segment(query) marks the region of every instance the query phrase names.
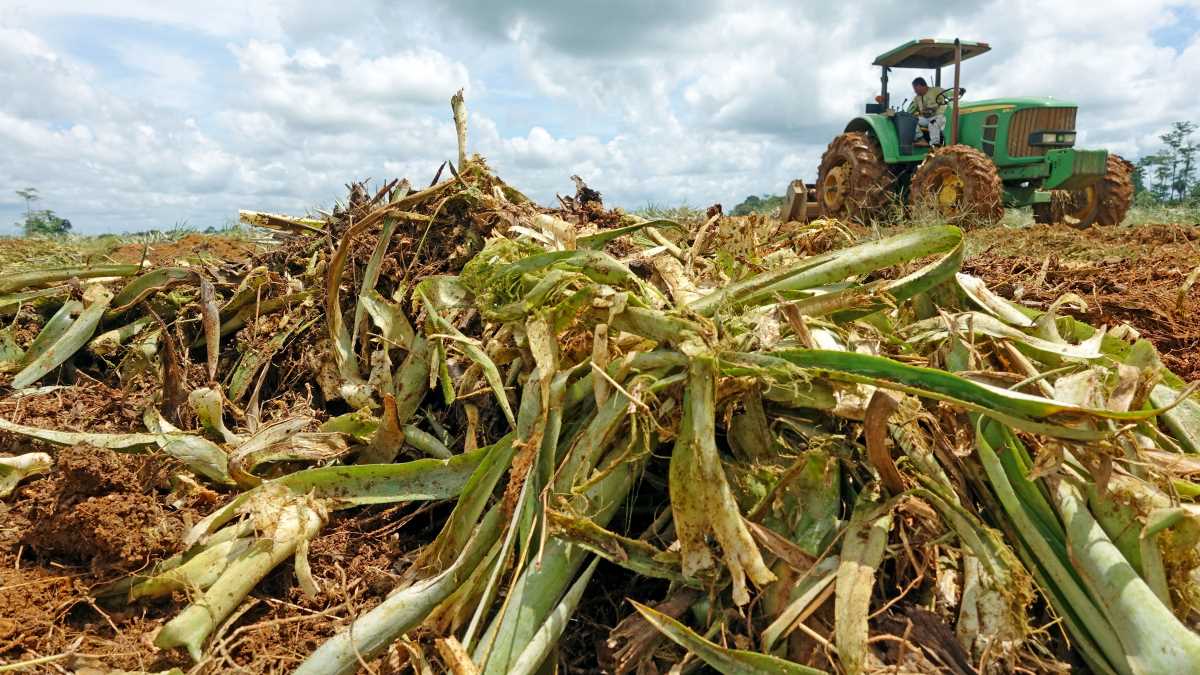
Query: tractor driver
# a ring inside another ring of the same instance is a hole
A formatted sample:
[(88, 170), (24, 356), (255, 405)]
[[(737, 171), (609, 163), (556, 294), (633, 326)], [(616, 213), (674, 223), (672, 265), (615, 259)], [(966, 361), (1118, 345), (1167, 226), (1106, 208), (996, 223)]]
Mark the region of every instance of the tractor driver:
[(944, 95), (939, 103), (938, 97), (944, 90), (938, 86), (930, 87), (925, 79), (917, 76), (912, 82), (913, 90), (916, 95), (908, 108), (908, 112), (918, 116), (918, 128), (916, 145), (925, 145), (919, 130), (921, 126), (928, 126), (931, 145), (937, 146), (942, 144), (942, 133), (946, 123), (946, 105)]

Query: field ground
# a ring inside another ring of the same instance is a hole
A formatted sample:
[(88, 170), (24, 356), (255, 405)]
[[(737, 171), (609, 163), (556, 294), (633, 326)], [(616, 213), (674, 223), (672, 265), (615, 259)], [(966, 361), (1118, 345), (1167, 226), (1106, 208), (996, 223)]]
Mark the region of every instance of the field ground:
[(1045, 307), (1068, 292), (1084, 299), (1087, 309), (1069, 312), (1095, 326), (1128, 323), (1156, 345), (1168, 366), (1186, 380), (1200, 379), (1200, 285), (1188, 277), (1200, 266), (1200, 229), (1197, 225), (1147, 224), (1079, 232), (1058, 226), (1033, 226), (1017, 228), (989, 228), (971, 232), (965, 271), (983, 277), (992, 289), (1004, 296), (1037, 307)]
[[(121, 668), (151, 671), (190, 666), (182, 652), (157, 655), (150, 645), (154, 631), (178, 611), (180, 599), (113, 611), (90, 600), (87, 589), (116, 578), (148, 558), (159, 558), (176, 550), (185, 528), (212, 509), (219, 496), (203, 487), (172, 490), (166, 468), (152, 457), (76, 449), (61, 452), (53, 476), (28, 483), (0, 505), (0, 663), (48, 658), (35, 672), (88, 672), (88, 668)], [(1200, 283), (1190, 276), (1200, 263), (1200, 228), (1196, 225), (1143, 224), (1082, 232), (1047, 226), (994, 227), (970, 232), (965, 271), (983, 277), (997, 293), (1042, 308), (1068, 292), (1083, 298), (1087, 309), (1067, 310), (1095, 325), (1128, 323), (1158, 346), (1167, 364), (1186, 380), (1200, 379)], [(347, 620), (382, 600), (397, 577), (408, 552), (433, 537), (446, 514), (441, 506), (368, 507), (336, 516), (311, 548), (312, 574), (325, 591), (315, 600), (305, 599), (294, 581), (289, 563), (272, 573), (242, 608), (240, 617), (215, 636), (217, 660), (208, 663), (205, 672), (275, 672), (292, 668)], [(82, 262), (169, 262), (189, 255), (217, 260), (249, 256), (260, 244), (241, 236), (188, 235), (134, 243), (113, 238), (48, 241), (9, 240), (0, 245), (0, 270)], [(141, 428), (139, 393), (115, 390), (97, 381), (69, 401), (53, 395), (0, 401), (0, 417), (63, 429), (96, 428), (98, 418), (109, 431), (131, 431)], [(630, 577), (605, 563), (597, 576), (610, 591), (607, 599), (581, 608), (583, 629), (570, 645), (590, 651), (611, 625), (622, 596), (645, 594), (647, 589), (627, 588)], [(0, 452), (24, 451), (29, 444), (0, 434)]]

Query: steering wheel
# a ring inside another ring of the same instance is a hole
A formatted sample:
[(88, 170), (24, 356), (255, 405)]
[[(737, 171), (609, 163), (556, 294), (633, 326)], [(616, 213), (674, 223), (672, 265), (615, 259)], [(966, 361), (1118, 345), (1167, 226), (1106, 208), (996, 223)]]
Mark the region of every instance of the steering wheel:
[[(953, 101), (954, 95), (953, 88), (947, 89), (940, 92), (935, 96), (935, 101), (938, 105), (949, 104)], [(965, 95), (966, 89), (961, 87), (959, 89), (959, 98)]]

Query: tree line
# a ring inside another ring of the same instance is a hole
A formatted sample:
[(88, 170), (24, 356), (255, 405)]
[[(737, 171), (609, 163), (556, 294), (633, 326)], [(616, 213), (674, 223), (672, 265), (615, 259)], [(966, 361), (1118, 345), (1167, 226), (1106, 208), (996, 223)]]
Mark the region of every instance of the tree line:
[(1169, 131), (1159, 137), (1164, 146), (1160, 152), (1144, 156), (1136, 162), (1134, 176), (1135, 190), (1141, 199), (1170, 204), (1191, 203), (1200, 203), (1200, 166), (1196, 166), (1200, 158), (1200, 145), (1193, 136), (1198, 126), (1190, 121), (1174, 122)]

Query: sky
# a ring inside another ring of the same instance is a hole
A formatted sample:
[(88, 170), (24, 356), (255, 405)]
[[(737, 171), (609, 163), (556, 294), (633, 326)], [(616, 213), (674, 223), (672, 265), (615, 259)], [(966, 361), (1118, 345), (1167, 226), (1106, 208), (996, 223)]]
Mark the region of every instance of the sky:
[[(1051, 96), (1079, 103), (1079, 143), (1135, 157), (1155, 150), (1159, 137), (1175, 120), (1200, 120), (1200, 0), (1081, 1), (807, 2), (776, 0), (535, 0), (528, 1), (286, 0), (179, 2), (156, 0), (0, 0), (0, 234), (13, 234), (26, 206), (14, 190), (36, 186), (43, 198), (38, 204), (68, 218), (83, 233), (223, 227), (243, 208), (299, 214), (330, 205), (352, 180), (408, 177), (416, 186), (429, 182), (441, 161), (457, 156), (448, 98), (464, 88), (469, 112), (469, 150), (484, 155), (502, 178), (544, 204), (575, 190), (569, 176), (577, 173), (616, 207), (735, 205), (750, 194), (781, 193), (791, 178), (813, 179), (824, 147), (877, 92), (879, 71), (869, 65), (876, 55), (915, 37), (956, 37), (990, 43), (993, 50), (962, 65), (967, 97)], [(914, 71), (893, 73), (893, 91), (903, 95)]]

